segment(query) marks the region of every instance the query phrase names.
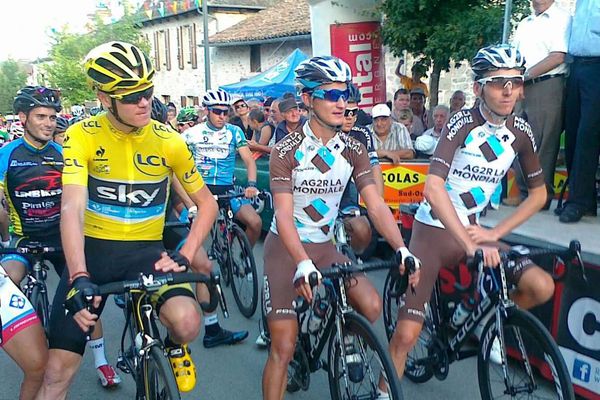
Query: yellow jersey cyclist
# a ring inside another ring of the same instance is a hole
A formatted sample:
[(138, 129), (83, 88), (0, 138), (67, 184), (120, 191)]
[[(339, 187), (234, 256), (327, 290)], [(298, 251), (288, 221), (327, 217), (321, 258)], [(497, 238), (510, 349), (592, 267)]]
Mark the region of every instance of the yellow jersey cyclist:
[[(40, 399), (65, 399), (70, 384), (80, 365), (85, 347), (86, 332), (94, 326), (106, 299), (94, 296), (92, 313), (85, 308), (84, 291), (97, 291), (97, 284), (134, 278), (140, 273), (183, 271), (209, 231), (217, 212), (217, 205), (197, 171), (185, 142), (169, 128), (150, 119), (154, 70), (148, 57), (136, 46), (122, 42), (109, 42), (93, 49), (85, 59), (85, 72), (106, 112), (79, 122), (68, 129), (64, 144), (64, 159), (61, 234), (68, 270), (59, 283), (54, 300), (50, 324), (48, 365), (39, 395)], [(159, 293), (156, 306), (161, 321), (169, 333), (165, 341), (180, 391), (189, 391), (195, 386), (195, 370), (186, 345), (198, 335), (200, 328), (199, 309), (190, 285), (167, 286)], [(177, 252), (166, 252), (161, 241), (170, 181), (173, 172), (189, 194), (203, 217), (195, 220), (185, 245)]]
[[(498, 241), (541, 209), (545, 203), (546, 195), (542, 170), (535, 152), (536, 145), (529, 124), (523, 119), (512, 114), (515, 104), (522, 94), (524, 65), (524, 60), (516, 48), (506, 45), (481, 48), (470, 64), (475, 76), (474, 91), (479, 100), (479, 106), (453, 114), (443, 131), (432, 158), (424, 193), (425, 197), (416, 214), (409, 250), (422, 259), (421, 282), (415, 294), (407, 292), (403, 306), (399, 309), (398, 322), (390, 344), (390, 351), (399, 375), (403, 374), (407, 355), (418, 339), (424, 318), (424, 305), (429, 299), (440, 268), (446, 265), (453, 265), (470, 256), (479, 248), (483, 250), (485, 267), (496, 267), (500, 262)], [(514, 212), (490, 230), (478, 225), (480, 215), (490, 201), (501, 180), (517, 157), (528, 180), (529, 196)], [(546, 302), (555, 291), (552, 277), (525, 257), (507, 272), (508, 278), (517, 288), (511, 295), (515, 303), (526, 309)], [(501, 359), (498, 341), (493, 346), (489, 357), (494, 363)], [(469, 313), (459, 313), (452, 318), (455, 325), (459, 325)]]
[[(348, 97), (351, 74), (349, 66), (340, 59), (328, 56), (311, 58), (296, 68), (296, 81), (303, 102), (309, 110), (309, 119), (301, 132), (292, 132), (275, 145), (270, 158), (270, 185), (273, 196), (275, 215), (264, 245), (264, 287), (263, 306), (271, 338), (271, 347), (263, 374), (263, 397), (270, 400), (283, 398), (287, 380), (287, 367), (293, 356), (298, 329), (297, 317), (291, 303), (298, 294), (312, 301), (312, 293), (307, 277), (319, 267), (328, 267), (335, 262), (347, 262), (347, 258), (337, 251), (332, 241), (333, 229), (343, 191), (351, 177), (365, 203), (374, 226), (397, 252), (401, 253), (402, 261), (411, 254), (405, 246), (400, 232), (389, 209), (377, 191), (366, 149), (359, 141), (341, 132)], [(375, 322), (381, 314), (382, 302), (378, 292), (365, 276), (357, 276), (355, 284), (346, 289), (351, 305), (370, 321)], [(409, 278), (414, 286), (418, 281), (418, 272)], [(387, 393), (379, 393), (381, 399), (387, 398)]]

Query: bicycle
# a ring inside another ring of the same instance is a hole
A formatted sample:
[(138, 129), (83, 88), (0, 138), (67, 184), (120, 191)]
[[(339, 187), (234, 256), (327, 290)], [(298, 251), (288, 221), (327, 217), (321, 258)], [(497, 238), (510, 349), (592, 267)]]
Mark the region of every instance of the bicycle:
[[(125, 324), (121, 338), (121, 346), (118, 357), (117, 366), (123, 373), (131, 374), (136, 384), (136, 400), (167, 400), (180, 399), (180, 394), (157, 323), (158, 317), (150, 296), (165, 285), (196, 282), (206, 284), (210, 293), (210, 303), (200, 303), (201, 308), (206, 312), (211, 312), (215, 310), (219, 301), (218, 284), (218, 276), (208, 277), (202, 274), (192, 273), (182, 273), (152, 274), (146, 275), (141, 273), (137, 279), (109, 283), (99, 286), (99, 295), (124, 295), (125, 299), (124, 313), (125, 317)], [(90, 296), (85, 298), (90, 306), (94, 298)], [(129, 340), (129, 345), (126, 349), (126, 340), (127, 336)]]
[(31, 267), (27, 272), (24, 283), (20, 287), (33, 306), (46, 334), (48, 336), (49, 328), (50, 305), (48, 297), (48, 291), (46, 283), (47, 274), (49, 269), (45, 256), (49, 254), (61, 253), (63, 248), (59, 247), (44, 246), (41, 242), (29, 242), (23, 246), (19, 246), (14, 248), (6, 248), (0, 249), (0, 254), (17, 254), (31, 257)]
[[(250, 319), (255, 313), (258, 302), (258, 276), (252, 247), (244, 231), (234, 220), (234, 215), (230, 203), (231, 199), (244, 197), (243, 193), (238, 194), (214, 195), (219, 205), (219, 214), (211, 230), (211, 243), (208, 255), (210, 260), (216, 260), (219, 266), (222, 279), (226, 286), (231, 285), (235, 301), (242, 315)], [(259, 197), (263, 194), (259, 193)]]
[(353, 262), (357, 262), (357, 258), (350, 244), (351, 238), (346, 229), (344, 223), (344, 219), (348, 217), (357, 217), (361, 215), (360, 209), (350, 208), (352, 209), (344, 210), (340, 209), (337, 217), (334, 223), (334, 239), (337, 251), (349, 258)]
[[(575, 399), (568, 370), (556, 344), (542, 323), (527, 311), (519, 308), (510, 299), (505, 269), (513, 265), (518, 258), (525, 257), (555, 256), (570, 262), (576, 259), (581, 269), (582, 279), (587, 281), (581, 256), (579, 242), (572, 241), (567, 250), (547, 249), (531, 249), (521, 246), (512, 247), (509, 252), (500, 252), (502, 261), (498, 268), (483, 268), (482, 253), (479, 249), (473, 260), (467, 264), (478, 271), (477, 283), (473, 280), (467, 289), (455, 284), (458, 291), (472, 293), (475, 289), (479, 295), (479, 300), (465, 321), (453, 331), (449, 324), (453, 311), (448, 304), (442, 301), (438, 277), (431, 298), (425, 309), (425, 321), (417, 343), (407, 358), (405, 374), (414, 383), (424, 383), (434, 376), (439, 380), (444, 380), (448, 375), (450, 363), (477, 355), (478, 383), (482, 399), (491, 399), (506, 395), (512, 398), (519, 396), (526, 397), (549, 396), (544, 398)], [(403, 289), (399, 287), (391, 276), (384, 286), (384, 323), (390, 340), (396, 323), (397, 310), (402, 301)], [(484, 326), (479, 343), (475, 349), (460, 350), (477, 327), (488, 315), (492, 316)], [(498, 364), (490, 360), (490, 353), (495, 340), (499, 343), (502, 363)], [(553, 383), (554, 388), (549, 388), (536, 379), (533, 370), (534, 366)], [(563, 276), (553, 276), (557, 280)], [(554, 392), (551, 397), (547, 392)]]
[[(335, 400), (342, 399), (377, 399), (379, 385), (383, 384), (391, 399), (403, 399), (402, 392), (394, 366), (388, 352), (374, 332), (370, 323), (366, 318), (354, 311), (348, 303), (346, 288), (351, 282), (353, 275), (383, 269), (398, 270), (398, 262), (395, 258), (389, 261), (374, 261), (361, 264), (355, 263), (335, 264), (330, 268), (321, 271), (323, 277), (322, 284), (315, 292), (311, 308), (300, 296), (294, 304), (298, 319), (299, 331), (294, 356), (288, 367), (287, 392), (307, 391), (310, 383), (310, 374), (322, 368), (327, 371), (331, 398)], [(329, 343), (327, 361), (323, 362), (320, 358), (326, 343)], [(319, 310), (318, 325), (314, 327), (309, 327), (315, 315), (315, 310)], [(314, 272), (309, 278), (311, 287), (316, 287), (317, 277)], [(411, 257), (405, 264), (414, 272), (414, 261)], [(404, 274), (406, 282), (409, 274)]]

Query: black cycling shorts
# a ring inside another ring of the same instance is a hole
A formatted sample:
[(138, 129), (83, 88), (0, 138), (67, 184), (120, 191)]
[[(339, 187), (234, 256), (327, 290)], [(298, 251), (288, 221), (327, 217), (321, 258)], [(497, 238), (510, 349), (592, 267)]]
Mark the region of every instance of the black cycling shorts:
[[(99, 285), (111, 282), (134, 279), (138, 276), (140, 272), (149, 273), (155, 272), (154, 265), (165, 249), (161, 241), (134, 241), (128, 242), (107, 240), (85, 237), (85, 254), (87, 270), (90, 274), (92, 282)], [(70, 314), (66, 316), (64, 304), (69, 287), (68, 283), (69, 273), (65, 270), (59, 283), (53, 302), (50, 324), (49, 341), (49, 348), (67, 350), (83, 355), (86, 345), (86, 335), (79, 327)], [(180, 295), (195, 298), (194, 294), (189, 284), (171, 286), (168, 290), (164, 291), (156, 303), (157, 311), (167, 299)], [(104, 298), (99, 308), (94, 312), (99, 316), (102, 312), (106, 299)], [(119, 322), (124, 324), (124, 320)]]

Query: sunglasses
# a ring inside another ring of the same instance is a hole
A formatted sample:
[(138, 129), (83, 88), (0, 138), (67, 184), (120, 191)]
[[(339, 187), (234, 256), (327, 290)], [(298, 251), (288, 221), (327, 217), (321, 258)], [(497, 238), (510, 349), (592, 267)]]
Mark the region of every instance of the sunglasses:
[(359, 108), (349, 108), (351, 109), (346, 109), (344, 112), (344, 116), (347, 117), (352, 117), (356, 115), (357, 115), (358, 109)]
[(218, 116), (225, 115), (223, 116), (227, 116), (229, 114), (229, 110), (225, 109), (213, 108), (209, 108), (209, 111)]
[(181, 127), (182, 126), (194, 124), (191, 122), (179, 122), (178, 125), (179, 126)]
[(524, 79), (523, 75), (502, 76), (500, 75), (498, 76), (493, 76), (480, 79), (476, 81), (482, 85), (487, 85), (495, 89), (502, 90), (506, 88), (510, 85), (510, 89), (516, 89), (520, 88), (524, 86)]
[(60, 92), (56, 90), (43, 87), (39, 87), (33, 94), (32, 92), (32, 97), (37, 100), (41, 102), (47, 102), (56, 103), (60, 102)]
[(119, 101), (124, 104), (138, 104), (141, 100), (143, 98), (150, 101), (153, 96), (154, 86), (151, 86), (144, 90), (132, 93), (124, 94), (109, 94), (110, 97)]
[(249, 107), (246, 105), (248, 104), (242, 103), (238, 105), (236, 105), (233, 107), (237, 110), (238, 109), (245, 108)]
[(341, 97), (344, 101), (348, 100), (350, 92), (349, 89), (342, 90), (334, 89), (325, 90), (323, 89), (318, 89), (313, 91), (313, 97), (333, 102), (338, 102)]

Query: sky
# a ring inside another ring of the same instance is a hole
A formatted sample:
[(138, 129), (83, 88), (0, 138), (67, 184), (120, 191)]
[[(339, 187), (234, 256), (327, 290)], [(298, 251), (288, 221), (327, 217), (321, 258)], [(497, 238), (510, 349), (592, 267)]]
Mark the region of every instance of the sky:
[(49, 33), (53, 28), (59, 30), (65, 25), (69, 25), (69, 31), (76, 33), (84, 32), (84, 27), (88, 20), (88, 15), (94, 12), (97, 2), (118, 4), (117, 0), (106, 0), (102, 1), (96, 0), (0, 0), (3, 4), (2, 11), (2, 21), (0, 25), (0, 36), (2, 40), (0, 46), (0, 62), (10, 58), (17, 60), (32, 60), (46, 56), (50, 47), (50, 38)]

